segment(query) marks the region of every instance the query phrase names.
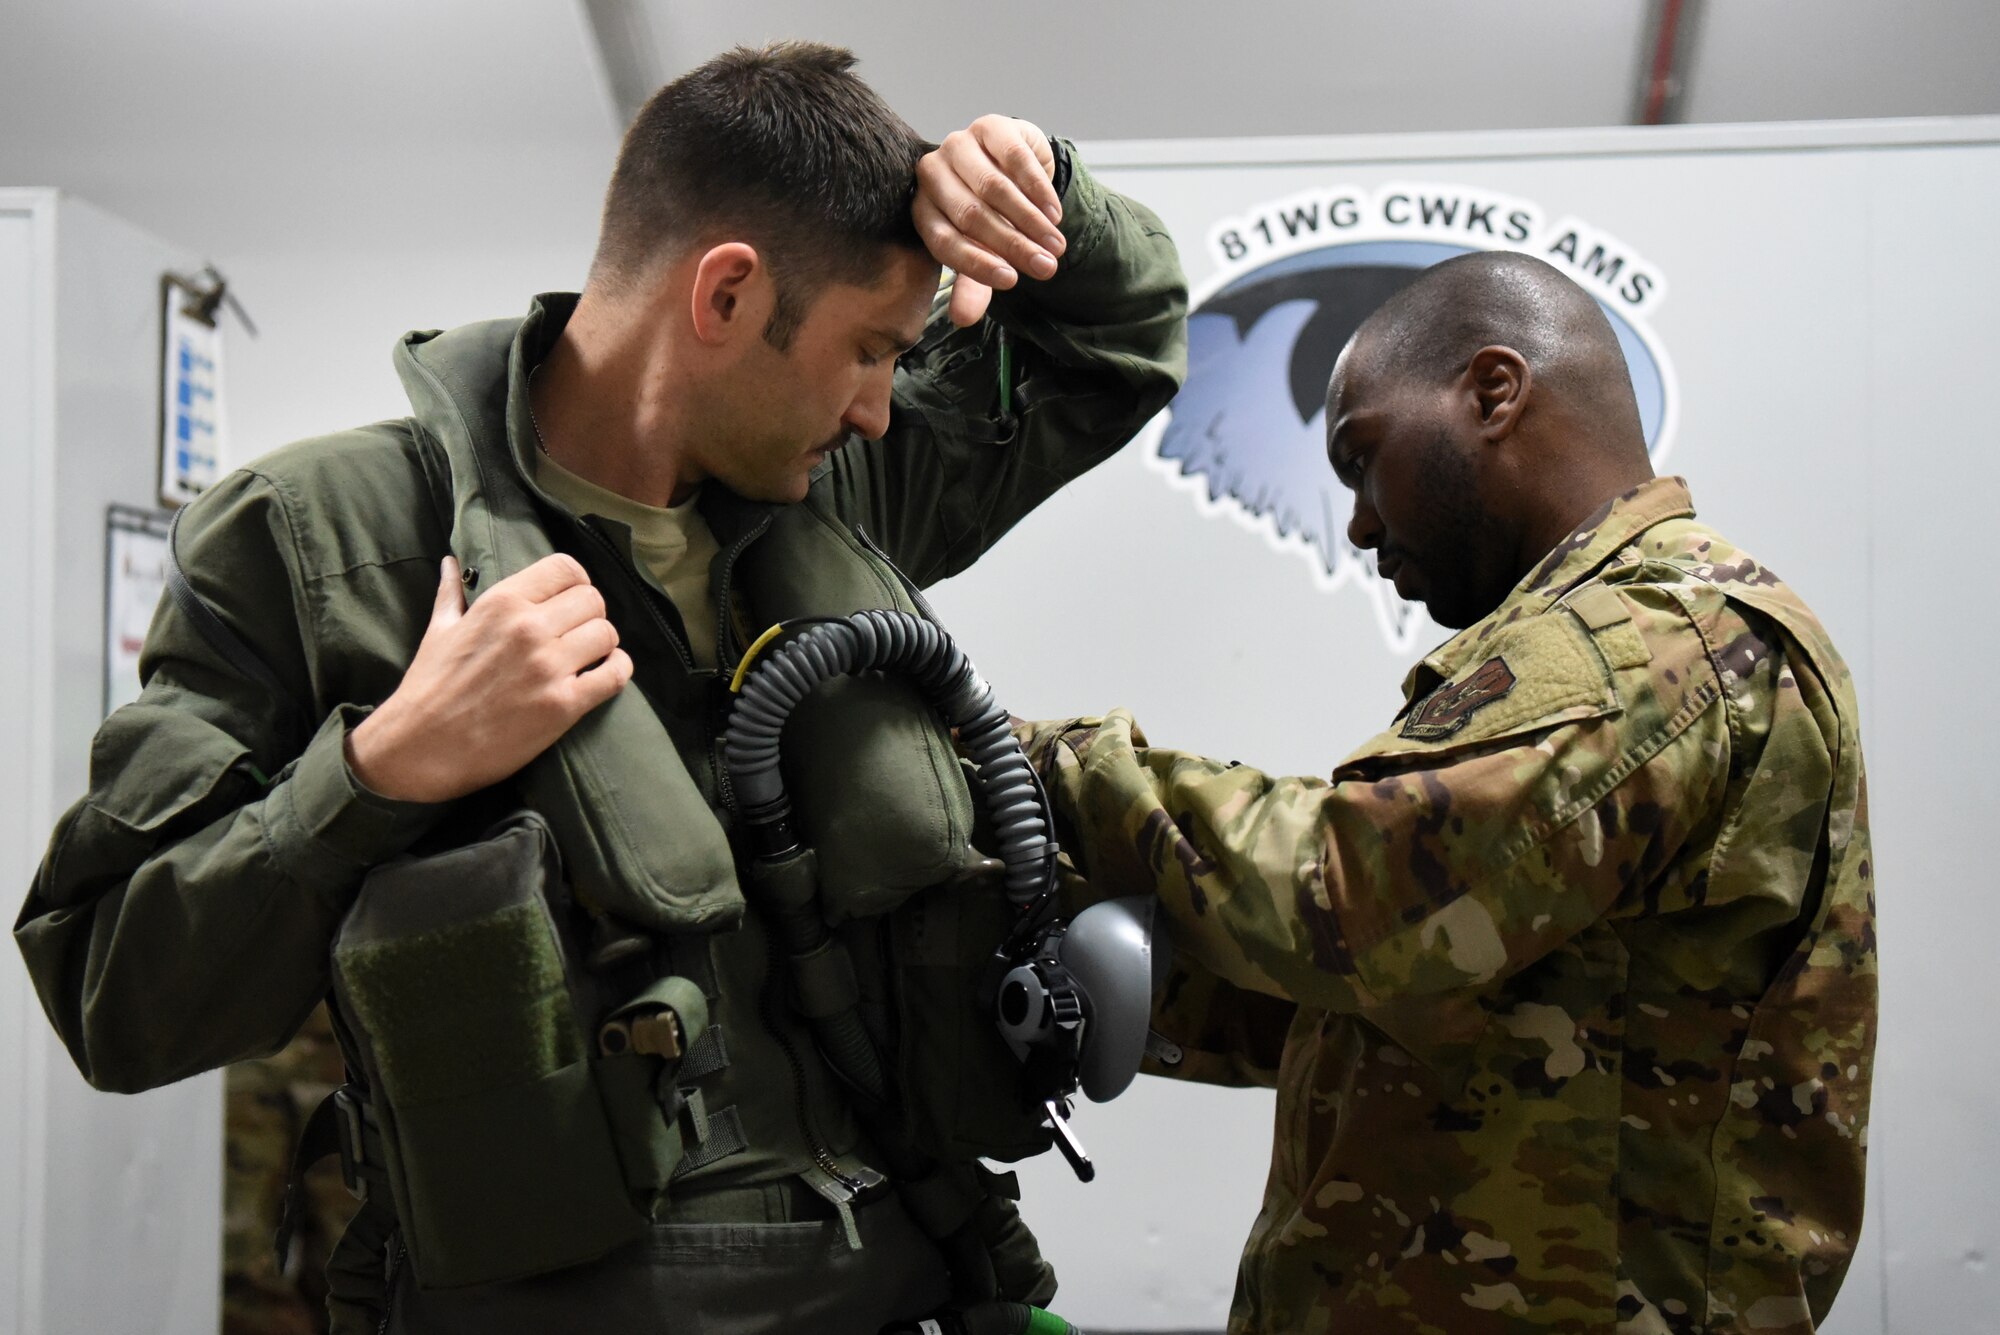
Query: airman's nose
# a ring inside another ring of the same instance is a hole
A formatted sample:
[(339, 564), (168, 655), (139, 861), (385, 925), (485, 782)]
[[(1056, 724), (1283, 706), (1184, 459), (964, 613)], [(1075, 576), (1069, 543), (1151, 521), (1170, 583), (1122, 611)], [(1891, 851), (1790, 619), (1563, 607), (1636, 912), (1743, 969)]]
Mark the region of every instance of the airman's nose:
[(1382, 535), (1382, 528), (1379, 518), (1361, 494), (1357, 492), (1354, 498), (1354, 507), (1347, 529), (1348, 540), (1359, 549), (1373, 550), (1380, 546)]

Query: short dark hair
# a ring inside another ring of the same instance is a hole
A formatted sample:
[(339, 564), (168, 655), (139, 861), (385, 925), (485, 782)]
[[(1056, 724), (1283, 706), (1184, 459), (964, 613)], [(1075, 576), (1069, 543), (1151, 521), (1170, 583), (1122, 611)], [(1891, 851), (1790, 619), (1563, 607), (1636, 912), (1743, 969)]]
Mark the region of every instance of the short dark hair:
[(623, 289), (651, 264), (705, 240), (741, 239), (755, 246), (771, 270), (779, 298), (764, 337), (783, 350), (818, 292), (831, 280), (871, 284), (882, 274), (885, 245), (924, 249), (909, 213), (918, 159), (932, 147), (852, 72), (856, 57), (846, 49), (809, 42), (780, 42), (760, 48), (736, 47), (662, 87), (642, 108), (625, 135), (606, 198), (591, 285)]

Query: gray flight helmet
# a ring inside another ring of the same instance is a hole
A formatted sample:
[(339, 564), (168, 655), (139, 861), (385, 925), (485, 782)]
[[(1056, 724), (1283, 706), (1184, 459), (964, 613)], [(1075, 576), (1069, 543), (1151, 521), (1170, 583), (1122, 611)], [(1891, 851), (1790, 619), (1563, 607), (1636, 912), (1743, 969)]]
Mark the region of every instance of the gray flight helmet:
[(1143, 896), (1108, 900), (1089, 907), (1068, 922), (1051, 925), (1029, 959), (1006, 974), (997, 1001), (999, 1028), (1018, 1057), (1026, 1061), (1035, 1048), (1061, 1052), (1064, 1065), (1073, 1064), (1070, 1079), (1094, 1102), (1107, 1102), (1129, 1087), (1145, 1054), (1153, 995), (1164, 985), (1172, 948), (1155, 898)]
[(1136, 1075), (1145, 1051), (1154, 995), (1164, 986), (1173, 950), (1155, 898), (1141, 895), (1103, 901), (1083, 911), (1070, 923), (1058, 956), (1082, 989), (1088, 1026), (1080, 1055), (1080, 1086), (1088, 1098), (1104, 1103), (1124, 1092)]

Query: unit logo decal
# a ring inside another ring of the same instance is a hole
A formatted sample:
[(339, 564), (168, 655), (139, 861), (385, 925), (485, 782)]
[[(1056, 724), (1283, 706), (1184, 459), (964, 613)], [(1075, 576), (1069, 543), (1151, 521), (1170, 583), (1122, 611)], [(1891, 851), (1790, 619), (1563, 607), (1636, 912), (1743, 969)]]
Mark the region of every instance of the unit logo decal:
[(1318, 586), (1330, 590), (1352, 583), (1370, 599), (1390, 648), (1407, 652), (1426, 623), (1419, 606), (1404, 603), (1346, 536), (1352, 502), (1326, 462), (1324, 393), (1337, 354), (1365, 316), (1431, 264), (1474, 250), (1510, 250), (1535, 255), (1562, 269), (1597, 297), (1611, 319), (1632, 376), (1650, 452), (1657, 466), (1671, 445), (1676, 408), (1673, 371), (1648, 322), (1668, 292), (1664, 277), (1632, 248), (1600, 229), (1567, 215), (1551, 223), (1537, 204), (1471, 186), (1393, 183), (1376, 189), (1339, 186), (1309, 190), (1216, 222), (1207, 239), (1219, 272), (1199, 291), (1189, 322), (1189, 376), (1149, 448), (1149, 461), (1209, 515), (1224, 514), (1263, 536), (1275, 548), (1304, 557)]

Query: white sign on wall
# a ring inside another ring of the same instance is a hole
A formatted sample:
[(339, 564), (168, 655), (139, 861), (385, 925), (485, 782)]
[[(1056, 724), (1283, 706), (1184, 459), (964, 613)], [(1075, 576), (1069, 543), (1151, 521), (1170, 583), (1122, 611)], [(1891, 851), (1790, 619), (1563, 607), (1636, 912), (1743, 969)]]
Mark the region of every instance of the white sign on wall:
[(165, 585), (171, 517), (159, 512), (114, 505), (107, 512), (104, 712), (106, 716), (140, 695), (139, 657)]
[(171, 278), (163, 285), (164, 322), (160, 459), (160, 495), (163, 503), (175, 507), (191, 500), (217, 480), (226, 443), (223, 407), (223, 348), (220, 327), (187, 311), (188, 290)]
[(1273, 547), (1304, 558), (1322, 589), (1354, 584), (1370, 599), (1389, 647), (1410, 651), (1425, 627), (1419, 608), (1402, 601), (1345, 535), (1352, 502), (1325, 459), (1325, 390), (1336, 356), (1362, 319), (1429, 265), (1475, 250), (1508, 250), (1534, 255), (1565, 270), (1601, 302), (1626, 355), (1654, 463), (1659, 464), (1671, 442), (1677, 396), (1671, 366), (1646, 318), (1666, 297), (1667, 284), (1657, 268), (1611, 234), (1571, 216), (1550, 220), (1541, 205), (1486, 189), (1448, 184), (1393, 182), (1376, 188), (1336, 185), (1298, 192), (1215, 220), (1205, 239), (1218, 271), (1198, 292), (1189, 324), (1189, 375), (1148, 455), (1156, 470), (1192, 496), (1204, 515), (1225, 515), (1263, 535)]

